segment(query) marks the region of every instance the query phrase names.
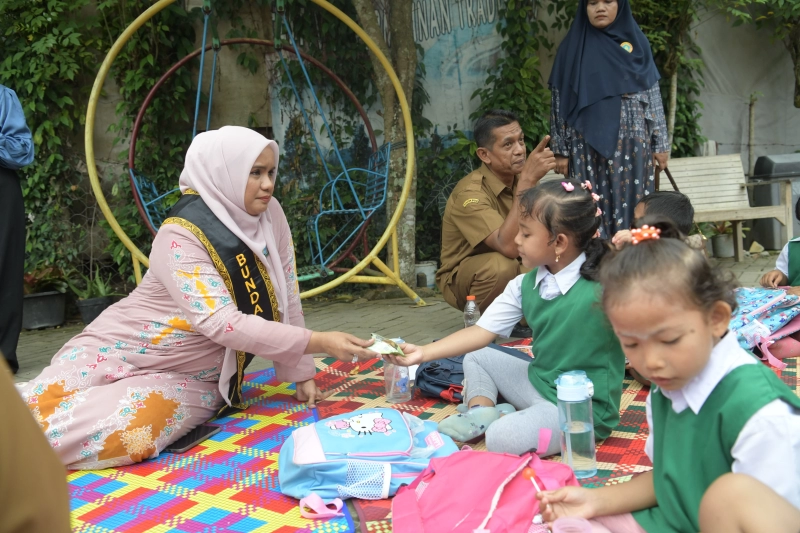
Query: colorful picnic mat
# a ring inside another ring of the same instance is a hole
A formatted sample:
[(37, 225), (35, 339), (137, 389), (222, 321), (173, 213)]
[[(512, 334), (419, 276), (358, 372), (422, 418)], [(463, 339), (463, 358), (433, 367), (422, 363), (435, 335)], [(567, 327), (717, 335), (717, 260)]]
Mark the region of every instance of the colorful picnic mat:
[(315, 421), (315, 413), (292, 399), (293, 386), (277, 382), (271, 369), (245, 375), (244, 397), (249, 405), (248, 410), (215, 421), (223, 430), (185, 454), (162, 453), (158, 458), (135, 465), (96, 471), (75, 471), (68, 476), (71, 499), (73, 532), (132, 533), (136, 532), (171, 533), (229, 532), (244, 533), (337, 532), (354, 531), (355, 527), (349, 513), (340, 518), (314, 521), (300, 517), (297, 500), (282, 495), (278, 488), (277, 465), (280, 446), (295, 428)]
[[(328, 358), (317, 361), (320, 388), (335, 390), (335, 395), (320, 404), (316, 414), (292, 399), (293, 386), (276, 382), (272, 369), (245, 375), (244, 397), (250, 406), (246, 411), (215, 421), (223, 426), (222, 431), (185, 454), (162, 454), (159, 458), (136, 465), (98, 471), (79, 471), (69, 475), (74, 531), (100, 533), (156, 532), (160, 533), (231, 532), (241, 533), (336, 532), (355, 531), (349, 512), (342, 518), (315, 521), (300, 518), (296, 500), (279, 494), (277, 479), (277, 463), (280, 446), (295, 428), (323, 418), (355, 410), (390, 406), (385, 402), (382, 361), (375, 360), (355, 365)], [(633, 474), (652, 468), (643, 450), (647, 432), (645, 411), (646, 389), (630, 378), (624, 382), (620, 425), (598, 448), (598, 476), (584, 481), (584, 485), (595, 487), (628, 481)], [(353, 500), (363, 533), (387, 533), (391, 531), (390, 500)], [(438, 421), (455, 412), (455, 404), (415, 395), (411, 402), (391, 406), (424, 419)], [(782, 379), (800, 395), (796, 360), (787, 360), (788, 366), (782, 373)], [(524, 350), (525, 341), (515, 343)]]

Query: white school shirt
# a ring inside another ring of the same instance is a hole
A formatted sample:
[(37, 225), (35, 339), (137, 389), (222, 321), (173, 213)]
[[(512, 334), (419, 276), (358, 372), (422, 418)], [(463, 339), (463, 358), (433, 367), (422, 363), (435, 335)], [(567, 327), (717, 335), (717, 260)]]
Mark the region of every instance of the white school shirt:
[[(733, 459), (732, 472), (750, 475), (771, 488), (800, 510), (800, 412), (781, 400), (776, 399), (763, 407), (752, 416), (743, 427), (731, 452)], [(747, 364), (760, 364), (754, 357), (739, 346), (735, 334), (729, 331), (713, 349), (707, 365), (696, 377), (681, 389), (674, 391), (661, 390), (662, 394), (671, 400), (673, 412), (680, 413), (688, 407), (697, 415), (711, 393), (724, 377), (734, 369)], [(650, 431), (645, 447), (646, 455), (653, 461), (653, 424), (651, 406), (651, 393), (646, 400), (647, 421)]]
[[(482, 328), (501, 337), (509, 337), (514, 327), (523, 317), (522, 302), (522, 280), (526, 274), (521, 274), (508, 283), (503, 293), (496, 298), (481, 316), (476, 324)], [(554, 275), (544, 266), (538, 268), (533, 289), (538, 287), (540, 296), (546, 300), (551, 300), (562, 294), (566, 294), (580, 278), (580, 268), (586, 260), (586, 254), (582, 253), (573, 262)]]
[[(789, 243), (787, 243), (782, 249), (776, 261), (776, 269), (782, 272), (788, 278), (789, 274), (788, 269), (788, 253)], [(795, 242), (800, 241), (800, 237), (793, 239), (788, 242)]]

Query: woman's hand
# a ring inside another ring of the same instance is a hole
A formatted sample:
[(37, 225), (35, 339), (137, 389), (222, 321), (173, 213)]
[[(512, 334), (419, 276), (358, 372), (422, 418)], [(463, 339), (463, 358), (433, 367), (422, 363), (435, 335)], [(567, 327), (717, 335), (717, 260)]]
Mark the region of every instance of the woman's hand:
[(545, 491), (537, 493), (536, 497), (540, 500), (540, 508), (542, 512), (543, 519), (549, 523), (559, 518), (567, 516), (574, 516), (588, 519), (596, 516), (596, 511), (593, 491), (582, 487), (568, 486), (554, 491)]
[(313, 379), (312, 379), (296, 383), (296, 392), (295, 396), (298, 401), (307, 403), (309, 408), (313, 408), (316, 407), (316, 401), (324, 400), (331, 395), (333, 391), (324, 392), (319, 389)]
[(342, 361), (353, 362), (353, 357), (357, 356), (359, 360), (366, 360), (375, 358), (381, 355), (365, 348), (373, 344), (374, 340), (364, 340), (349, 334), (341, 332), (313, 332), (306, 349), (306, 353), (317, 353), (324, 352)]
[(568, 177), (569, 167), (569, 158), (565, 156), (557, 155), (555, 157), (555, 172), (564, 176), (564, 177)]
[(657, 153), (653, 155), (655, 168), (655, 174), (657, 178), (661, 171), (667, 168), (668, 166), (669, 152), (664, 152), (662, 153)]
[(760, 280), (761, 287), (772, 288), (776, 288), (779, 286), (783, 286), (788, 285), (788, 278), (779, 270), (771, 270), (763, 275)]
[(387, 355), (382, 356), (385, 362), (401, 366), (410, 366), (423, 363), (424, 361), (424, 356), (422, 347), (413, 344), (403, 343), (398, 346), (407, 355), (403, 356)]

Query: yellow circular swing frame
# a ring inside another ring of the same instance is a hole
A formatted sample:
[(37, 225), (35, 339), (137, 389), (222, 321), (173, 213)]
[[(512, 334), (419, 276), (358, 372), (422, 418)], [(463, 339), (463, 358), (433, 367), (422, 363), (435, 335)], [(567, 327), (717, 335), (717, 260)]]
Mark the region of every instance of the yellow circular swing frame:
[[(301, 298), (308, 298), (325, 292), (346, 282), (391, 285), (397, 286), (419, 306), (427, 304), (400, 278), (396, 227), (408, 198), (413, 178), (413, 166), (415, 159), (415, 149), (410, 111), (407, 100), (399, 80), (392, 66), (380, 49), (358, 24), (337, 8), (325, 0), (311, 0), (351, 28), (377, 58), (390, 78), (399, 100), (406, 133), (407, 160), (405, 179), (397, 207), (383, 234), (367, 256), (347, 272), (323, 285), (301, 293)], [(129, 25), (112, 46), (101, 65), (92, 89), (87, 110), (85, 132), (86, 161), (92, 189), (102, 212), (114, 232), (131, 254), (137, 284), (141, 282), (141, 265), (149, 268), (149, 260), (121, 228), (110, 208), (101, 189), (94, 155), (94, 129), (98, 100), (112, 63), (133, 34), (150, 19), (176, 0), (158, 0)], [(385, 246), (391, 237), (393, 268), (390, 268), (376, 256)], [(372, 263), (384, 276), (357, 275)]]

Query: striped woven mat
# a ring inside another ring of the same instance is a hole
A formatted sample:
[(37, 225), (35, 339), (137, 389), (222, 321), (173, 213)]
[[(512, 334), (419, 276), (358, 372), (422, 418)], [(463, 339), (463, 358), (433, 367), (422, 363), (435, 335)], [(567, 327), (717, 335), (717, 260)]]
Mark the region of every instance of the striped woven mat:
[[(149, 532), (168, 533), (231, 532), (242, 533), (335, 532), (355, 531), (355, 526), (348, 512), (343, 518), (314, 521), (299, 517), (297, 501), (279, 494), (277, 479), (277, 463), (280, 446), (294, 429), (319, 419), (355, 410), (390, 406), (385, 402), (382, 363), (378, 359), (357, 366), (330, 358), (317, 361), (320, 388), (335, 390), (335, 394), (312, 412), (292, 399), (292, 386), (276, 382), (272, 369), (249, 374), (245, 378), (245, 399), (251, 405), (246, 411), (215, 421), (223, 426), (222, 431), (185, 454), (167, 454), (137, 465), (106, 470), (73, 472), (68, 477), (72, 506), (73, 530), (77, 532), (118, 533)], [(598, 448), (598, 475), (583, 481), (584, 485), (595, 487), (628, 481), (634, 473), (648, 471), (652, 467), (643, 450), (647, 431), (645, 411), (646, 389), (630, 378), (624, 382), (620, 425)], [(354, 500), (362, 532), (384, 533), (391, 531), (390, 500)], [(455, 412), (455, 404), (415, 395), (411, 402), (391, 406), (428, 420), (439, 421)], [(789, 365), (782, 373), (782, 379), (800, 395), (796, 360), (786, 360)], [(525, 340), (515, 345), (525, 350)]]

